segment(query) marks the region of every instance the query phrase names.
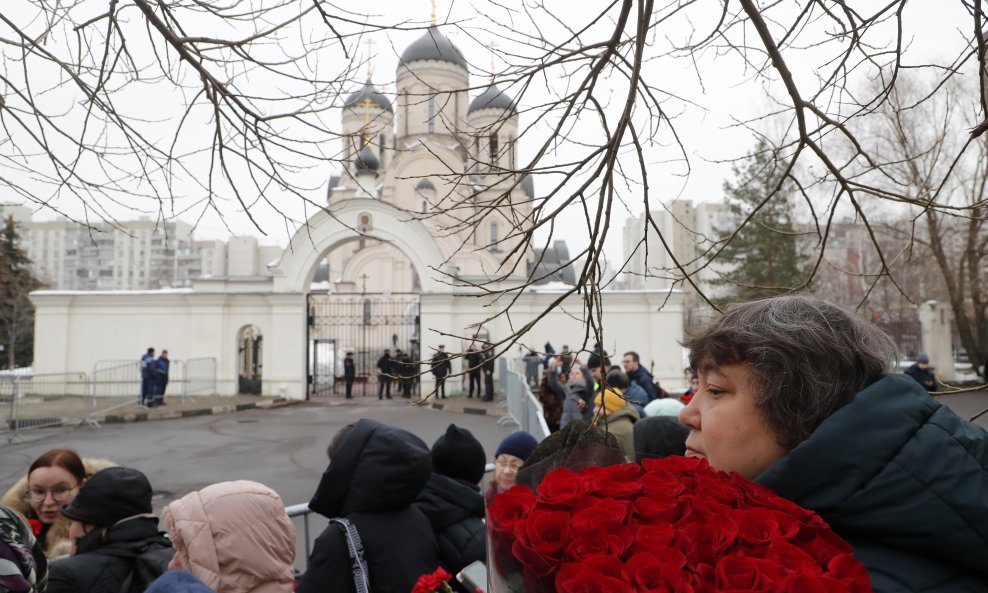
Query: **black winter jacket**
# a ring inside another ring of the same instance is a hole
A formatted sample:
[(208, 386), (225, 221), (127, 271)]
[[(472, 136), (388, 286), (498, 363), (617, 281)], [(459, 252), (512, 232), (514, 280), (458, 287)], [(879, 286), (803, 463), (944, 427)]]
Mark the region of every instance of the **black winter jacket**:
[(146, 548), (170, 548), (170, 544), (158, 530), (157, 518), (148, 517), (128, 520), (108, 528), (105, 533), (93, 532), (79, 540), (76, 552), (73, 556), (56, 560), (49, 565), (47, 593), (120, 593), (125, 582), (135, 569), (135, 557)]
[(886, 375), (860, 393), (828, 419), (805, 441), (754, 480), (802, 506), (818, 513), (833, 529), (854, 547), (856, 557), (868, 568), (875, 593), (986, 593), (988, 589), (988, 431), (962, 419), (927, 394), (915, 381), (905, 375)]
[(486, 561), (486, 526), (483, 520), (485, 513), (485, 502), (478, 486), (440, 474), (433, 473), (414, 505), (428, 517), (438, 542), (442, 565), (450, 574), (455, 575), (466, 566), (475, 561)]
[[(310, 509), (328, 518), (341, 517), (349, 519), (356, 528), (362, 541), (372, 592), (377, 593), (409, 593), (420, 575), (434, 572), (440, 564), (437, 544), (428, 518), (412, 504), (431, 475), (432, 467), (430, 451), (423, 441), (407, 431), (372, 420), (361, 419), (337, 450), (309, 504)], [(355, 590), (346, 539), (340, 528), (332, 523), (315, 541), (308, 568), (297, 589), (297, 593), (347, 593)]]

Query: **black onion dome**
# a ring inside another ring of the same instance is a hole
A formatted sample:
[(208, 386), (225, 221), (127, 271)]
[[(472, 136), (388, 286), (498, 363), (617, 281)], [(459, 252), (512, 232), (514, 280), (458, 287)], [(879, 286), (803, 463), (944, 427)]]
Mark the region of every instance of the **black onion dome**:
[(434, 25), (429, 27), (425, 34), (406, 48), (400, 58), (402, 63), (407, 64), (415, 61), (432, 60), (450, 62), (467, 69), (467, 62), (459, 49), (440, 32), (437, 27)]
[(468, 114), (480, 109), (492, 108), (515, 112), (516, 110), (514, 103), (510, 96), (503, 92), (496, 85), (492, 84), (471, 102), (468, 109)]
[(366, 170), (375, 172), (379, 169), (380, 163), (378, 159), (369, 146), (365, 146), (358, 154), (355, 163), (357, 171)]
[(434, 185), (427, 179), (422, 179), (416, 184), (415, 189), (418, 190), (435, 190)]
[(378, 91), (374, 85), (368, 81), (360, 90), (350, 94), (345, 100), (344, 107), (351, 107), (357, 109), (361, 108), (360, 104), (367, 98), (370, 98), (371, 102), (378, 107), (393, 113), (393, 109), (391, 101), (382, 93)]

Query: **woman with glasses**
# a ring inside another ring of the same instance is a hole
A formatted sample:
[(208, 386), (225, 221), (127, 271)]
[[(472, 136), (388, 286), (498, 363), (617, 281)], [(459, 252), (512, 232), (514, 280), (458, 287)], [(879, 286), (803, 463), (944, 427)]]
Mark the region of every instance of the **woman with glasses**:
[(50, 559), (71, 553), (71, 542), (69, 538), (69, 521), (62, 517), (60, 509), (71, 502), (88, 476), (103, 468), (113, 466), (111, 462), (101, 459), (83, 459), (71, 448), (57, 448), (45, 452), (32, 463), (27, 474), (4, 495), (2, 503), (27, 517), (35, 535)]
[(490, 489), (487, 495), (488, 503), (493, 495), (510, 490), (517, 482), (517, 472), (524, 465), (525, 461), (538, 445), (538, 441), (531, 435), (522, 431), (517, 431), (507, 436), (500, 444), (495, 452), (494, 475)]

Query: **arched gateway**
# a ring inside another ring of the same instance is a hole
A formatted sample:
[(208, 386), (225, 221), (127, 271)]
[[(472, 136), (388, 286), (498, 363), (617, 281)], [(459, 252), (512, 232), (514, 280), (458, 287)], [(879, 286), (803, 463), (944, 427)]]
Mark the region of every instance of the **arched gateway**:
[[(306, 391), (309, 398), (343, 394), (345, 381), (344, 358), (347, 352), (353, 352), (354, 372), (352, 391), (356, 396), (377, 395), (383, 386), (400, 392), (401, 382), (396, 380), (390, 387), (379, 383), (378, 361), (386, 349), (396, 358), (392, 374), (417, 375), (419, 368), (407, 363), (421, 358), (420, 293), (435, 293), (445, 288), (437, 279), (447, 258), (437, 240), (422, 222), (413, 219), (390, 204), (367, 198), (356, 198), (343, 201), (315, 215), (295, 234), (280, 260), (269, 268), (274, 278), (274, 292), (305, 294), (306, 346)], [(317, 268), (329, 253), (354, 241), (377, 242), (390, 246), (411, 261), (417, 286), (415, 291), (367, 290), (365, 273), (363, 283), (325, 281), (325, 288), (313, 285), (313, 278)], [(399, 350), (409, 361), (398, 361)], [(405, 381), (417, 386), (418, 381)]]

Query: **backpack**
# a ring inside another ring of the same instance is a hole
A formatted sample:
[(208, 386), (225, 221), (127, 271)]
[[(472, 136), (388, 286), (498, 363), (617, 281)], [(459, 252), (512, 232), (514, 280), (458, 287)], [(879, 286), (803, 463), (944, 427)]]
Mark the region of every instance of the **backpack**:
[(162, 533), (153, 537), (139, 541), (124, 549), (101, 550), (100, 552), (122, 558), (133, 558), (133, 568), (131, 572), (123, 582), (119, 593), (143, 593), (148, 586), (166, 571), (169, 563), (174, 555), (174, 550), (169, 540)]

